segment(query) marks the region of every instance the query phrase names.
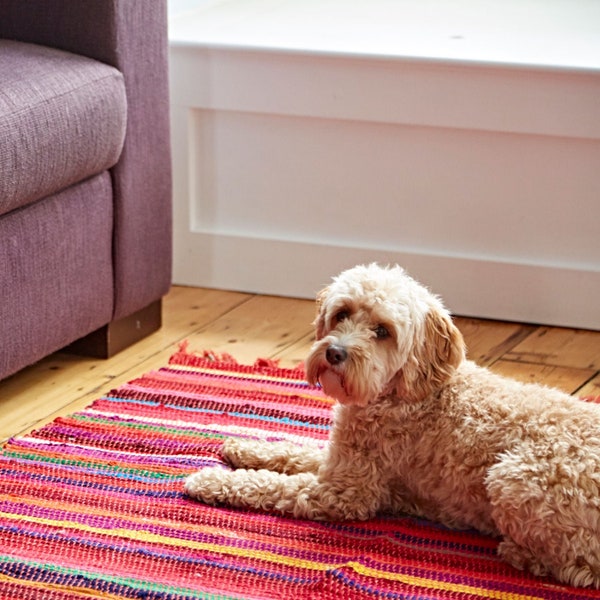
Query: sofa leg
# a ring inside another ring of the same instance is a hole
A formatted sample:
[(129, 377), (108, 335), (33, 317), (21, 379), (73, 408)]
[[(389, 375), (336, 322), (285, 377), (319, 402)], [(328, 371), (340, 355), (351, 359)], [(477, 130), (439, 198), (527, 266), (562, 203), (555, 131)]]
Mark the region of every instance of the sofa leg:
[(111, 322), (67, 346), (63, 351), (69, 353), (96, 358), (109, 358), (159, 329), (162, 323), (162, 298), (129, 316)]

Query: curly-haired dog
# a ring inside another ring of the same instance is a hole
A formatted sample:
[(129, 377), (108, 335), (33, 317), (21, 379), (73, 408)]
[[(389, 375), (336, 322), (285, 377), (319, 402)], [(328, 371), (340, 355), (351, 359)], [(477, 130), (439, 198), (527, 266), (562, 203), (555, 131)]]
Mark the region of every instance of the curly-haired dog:
[(329, 442), (325, 450), (309, 445), (229, 439), (222, 448), (225, 456), (236, 470), (216, 468), (202, 470), (186, 479), (186, 493), (207, 503), (257, 508), (312, 519), (367, 519), (380, 512), (412, 513), (457, 528), (473, 528), (502, 538), (497, 551), (510, 563), (539, 575), (549, 574), (571, 585), (600, 587), (600, 406), (575, 399), (555, 389), (508, 380), (465, 360), (463, 339), (440, 300), (398, 267), (386, 268), (373, 265), (356, 267), (342, 273), (319, 295), (315, 342), (306, 363), (308, 380), (320, 383), (326, 393), (337, 400)]

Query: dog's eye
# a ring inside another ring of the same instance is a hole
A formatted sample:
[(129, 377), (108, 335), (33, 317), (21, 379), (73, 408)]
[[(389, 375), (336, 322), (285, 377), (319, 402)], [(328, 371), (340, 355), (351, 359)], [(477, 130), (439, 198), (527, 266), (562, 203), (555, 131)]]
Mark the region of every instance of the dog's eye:
[(345, 320), (349, 317), (349, 312), (346, 310), (342, 310), (337, 313), (336, 314), (334, 318), (335, 318), (336, 323), (339, 323)]
[(388, 330), (385, 326), (381, 325), (378, 325), (374, 330), (375, 334), (378, 339), (383, 339), (387, 338), (391, 335), (390, 334)]

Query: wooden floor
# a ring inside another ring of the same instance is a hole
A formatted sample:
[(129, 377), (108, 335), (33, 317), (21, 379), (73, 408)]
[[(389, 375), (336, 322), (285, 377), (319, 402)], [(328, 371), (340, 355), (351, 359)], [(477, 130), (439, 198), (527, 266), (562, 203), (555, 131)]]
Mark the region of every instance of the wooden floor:
[[(312, 341), (313, 302), (194, 288), (174, 287), (165, 299), (163, 325), (161, 330), (109, 360), (87, 359), (58, 353), (0, 383), (0, 441), (39, 426), (61, 415), (81, 409), (111, 389), (148, 371), (166, 364), (180, 341), (188, 340), (190, 349), (227, 352), (243, 363), (252, 363), (258, 357), (278, 358), (283, 366), (295, 366), (306, 356)], [(466, 339), (470, 358), (498, 372), (526, 381), (536, 381), (559, 387), (573, 394), (600, 396), (600, 332), (534, 326), (456, 317), (456, 322)]]

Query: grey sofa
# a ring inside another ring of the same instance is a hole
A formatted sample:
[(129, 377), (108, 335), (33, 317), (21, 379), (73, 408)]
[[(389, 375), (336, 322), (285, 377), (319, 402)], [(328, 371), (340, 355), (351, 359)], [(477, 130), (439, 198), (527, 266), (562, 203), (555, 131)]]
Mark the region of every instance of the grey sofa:
[(171, 278), (171, 175), (169, 137), (166, 1), (160, 0), (0, 0), (0, 379), (63, 347), (95, 356), (109, 356), (160, 327), (161, 299), (169, 289)]

